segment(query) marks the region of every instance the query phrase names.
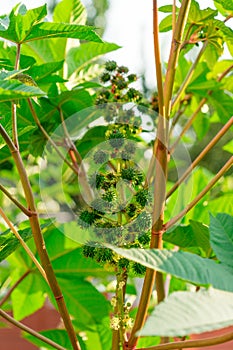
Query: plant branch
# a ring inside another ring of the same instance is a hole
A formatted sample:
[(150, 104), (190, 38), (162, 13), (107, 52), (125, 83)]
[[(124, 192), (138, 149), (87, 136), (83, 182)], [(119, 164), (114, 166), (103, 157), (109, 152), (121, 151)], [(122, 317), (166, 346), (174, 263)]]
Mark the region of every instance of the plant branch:
[[(173, 145), (170, 148), (170, 153), (171, 155), (174, 151), (177, 145), (180, 141), (182, 137), (191, 126), (193, 123), (193, 122), (197, 116), (203, 106), (207, 101), (208, 97), (204, 97), (200, 102), (197, 108), (191, 117), (185, 125), (179, 136), (177, 138)], [(233, 69), (233, 65), (230, 65), (217, 79), (218, 83), (219, 82)], [(209, 92), (208, 90), (208, 95), (210, 95), (214, 92), (211, 90)]]
[(200, 102), (197, 108), (189, 119), (187, 123), (185, 125), (181, 132), (174, 143), (170, 148), (169, 150), (171, 155), (172, 154), (173, 154), (176, 147), (180, 141), (183, 136), (189, 128), (190, 128), (198, 114), (201, 110), (201, 109), (206, 102), (207, 100), (207, 98), (203, 98)]
[(33, 213), (21, 204), (18, 200), (14, 198), (10, 192), (2, 185), (0, 183), (0, 190), (15, 204), (23, 213), (29, 217), (35, 214), (36, 213)]
[(0, 316), (5, 319), (12, 324), (18, 328), (30, 334), (40, 340), (56, 349), (61, 350), (66, 350), (66, 349), (49, 339), (32, 329), (28, 327), (20, 322), (16, 321), (16, 320), (1, 309), (0, 310)]
[(28, 104), (33, 117), (35, 122), (45, 137), (51, 144), (52, 145), (59, 156), (73, 171), (75, 173), (78, 175), (78, 171), (77, 168), (72, 165), (63, 155), (60, 151), (56, 144), (51, 138), (49, 134), (47, 132), (43, 127), (40, 122), (39, 118), (38, 118), (35, 110), (30, 99), (28, 99)]
[[(11, 111), (12, 117), (12, 128), (13, 142), (17, 149), (19, 148), (18, 139), (17, 122), (17, 106), (15, 102), (13, 102), (11, 103), (11, 107), (12, 113)], [(14, 69), (17, 70), (19, 69), (20, 56), (21, 44), (17, 44), (16, 55), (15, 65)]]
[(228, 332), (226, 334), (210, 338), (193, 340), (179, 341), (165, 344), (161, 344), (159, 345), (146, 348), (141, 348), (137, 350), (174, 350), (188, 348), (195, 348), (212, 346), (225, 343), (230, 341), (233, 340), (233, 332)]
[[(166, 188), (167, 167), (168, 157), (167, 146), (168, 124), (170, 113), (171, 100), (177, 61), (180, 50), (181, 39), (183, 35), (191, 0), (184, 0), (180, 9), (173, 36), (165, 83), (162, 96), (163, 100), (163, 105), (160, 99), (160, 106), (157, 136), (154, 144), (154, 148), (153, 152), (156, 158), (155, 171), (154, 207), (153, 208), (153, 222), (150, 247), (162, 249), (162, 234), (164, 215)], [(134, 325), (127, 346), (128, 349), (134, 349), (138, 339), (137, 331), (144, 325), (155, 280), (155, 278), (157, 283), (156, 285), (158, 297), (161, 302), (165, 296), (163, 279), (161, 273), (157, 273), (151, 269), (147, 269), (142, 290), (139, 306)], [(153, 14), (154, 18), (154, 26), (158, 27), (158, 16), (157, 1), (154, 0), (153, 4), (154, 4)], [(160, 67), (157, 55), (155, 50), (157, 80), (160, 75)], [(155, 48), (159, 46), (157, 34), (158, 28), (154, 28), (154, 36)]]
[(14, 234), (19, 241), (22, 246), (30, 258), (34, 263), (38, 269), (41, 274), (48, 283), (47, 278), (44, 270), (38, 261), (33, 253), (24, 241), (18, 232), (10, 221), (7, 217), (2, 209), (0, 207), (0, 214), (8, 226)]
[(176, 22), (176, 0), (173, 0), (172, 15), (172, 33), (174, 37), (174, 33)]
[(69, 155), (72, 162), (73, 166), (76, 170), (78, 175), (79, 175), (79, 181), (85, 190), (85, 194), (86, 194), (88, 200), (91, 201), (93, 200), (93, 194), (89, 185), (84, 167), (83, 168), (82, 158), (75, 145), (71, 139), (65, 123), (65, 121), (62, 109), (59, 106), (59, 112), (62, 123), (63, 130), (66, 137), (66, 141)]
[(208, 42), (209, 41), (205, 41), (203, 45), (191, 67), (188, 73), (178, 91), (177, 94), (172, 102), (171, 107), (174, 109), (181, 98), (187, 86), (190, 82), (193, 76), (193, 75), (198, 63), (200, 60), (207, 46)]
[(176, 24), (172, 41), (168, 63), (167, 71), (165, 79), (164, 91), (165, 113), (166, 118), (169, 118), (170, 114), (171, 104), (172, 93), (174, 82), (176, 68), (179, 54), (181, 46), (181, 42), (187, 20), (189, 9), (192, 0), (183, 0), (180, 9)]
[(157, 83), (158, 95), (159, 113), (164, 116), (164, 94), (163, 90), (162, 71), (162, 67), (160, 51), (159, 38), (159, 30), (158, 15), (157, 0), (153, 0), (153, 18), (154, 46), (154, 53), (155, 59), (156, 73)]
[(29, 270), (27, 270), (14, 284), (7, 292), (4, 297), (0, 300), (0, 306), (1, 308), (3, 304), (8, 300), (12, 293), (23, 280), (28, 276), (31, 271)]
[(60, 314), (62, 318), (74, 350), (82, 350), (78, 342), (66, 305), (61, 290), (59, 286), (53, 269), (47, 252), (39, 221), (32, 190), (19, 150), (15, 146), (7, 133), (0, 123), (0, 134), (2, 135), (10, 150), (19, 174), (22, 185), (29, 210), (35, 213), (29, 219), (35, 244), (41, 261), (42, 266), (45, 271), (49, 284), (54, 296), (57, 303)]
[(166, 198), (169, 198), (179, 186), (187, 177), (191, 172), (198, 164), (204, 157), (214, 146), (230, 128), (232, 126), (233, 122), (233, 117), (230, 118), (230, 119), (217, 134), (203, 150), (192, 163), (187, 169), (184, 173), (174, 185), (168, 192)]
[(233, 155), (220, 170), (213, 178), (209, 183), (187, 206), (187, 207), (182, 210), (179, 214), (174, 217), (164, 225), (164, 229), (165, 231), (167, 230), (171, 227), (189, 211), (194, 207), (215, 184), (224, 174), (226, 171), (230, 169), (233, 164)]

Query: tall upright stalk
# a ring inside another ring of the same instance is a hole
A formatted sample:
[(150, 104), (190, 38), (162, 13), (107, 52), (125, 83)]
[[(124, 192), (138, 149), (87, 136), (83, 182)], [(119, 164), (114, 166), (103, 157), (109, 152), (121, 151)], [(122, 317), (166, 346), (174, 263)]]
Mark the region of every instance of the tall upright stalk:
[[(168, 122), (170, 114), (171, 101), (176, 67), (180, 50), (181, 42), (187, 18), (191, 0), (183, 0), (175, 27), (173, 36), (164, 88), (162, 88), (162, 77), (159, 46), (158, 11), (157, 6), (157, 1), (153, 0), (154, 36), (155, 57), (159, 104), (159, 115), (157, 135), (154, 145), (154, 154), (156, 158), (154, 196), (155, 196), (153, 210), (153, 221), (150, 248), (162, 248), (162, 239), (166, 189), (167, 166), (168, 160)], [(160, 302), (165, 297), (164, 286), (162, 275), (151, 270), (147, 269), (145, 277), (140, 300), (134, 326), (127, 345), (127, 349), (134, 349), (138, 339), (137, 332), (144, 325), (151, 296), (156, 277), (156, 284), (158, 299)]]
[(1, 124), (0, 125), (0, 133), (5, 141), (11, 152), (15, 164), (17, 168), (24, 192), (28, 208), (33, 214), (33, 215), (29, 217), (30, 224), (32, 231), (33, 236), (40, 259), (51, 289), (57, 303), (60, 314), (62, 318), (74, 350), (81, 350), (80, 346), (77, 339), (64, 299), (49, 258), (46, 248), (43, 236), (41, 230), (37, 210), (35, 205), (33, 193), (19, 150), (13, 142)]

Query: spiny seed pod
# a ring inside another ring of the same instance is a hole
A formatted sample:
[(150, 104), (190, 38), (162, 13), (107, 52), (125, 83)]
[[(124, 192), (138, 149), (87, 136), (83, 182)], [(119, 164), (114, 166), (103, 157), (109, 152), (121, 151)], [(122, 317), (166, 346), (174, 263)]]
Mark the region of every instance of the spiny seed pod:
[(143, 189), (139, 191), (138, 191), (135, 197), (135, 198), (138, 204), (139, 203), (143, 208), (150, 200), (150, 198), (149, 193), (147, 189)]
[(142, 98), (142, 94), (137, 90), (133, 88), (130, 88), (127, 93), (128, 98), (131, 99), (135, 100), (136, 101), (140, 101)]
[(82, 249), (82, 253), (84, 257), (89, 258), (94, 258), (95, 254), (95, 248), (96, 250), (95, 246), (88, 244), (84, 244), (86, 245), (83, 245)]
[(102, 247), (104, 248), (96, 248), (95, 251), (95, 258), (97, 262), (112, 262), (113, 260), (113, 255), (112, 250), (108, 249), (110, 248), (106, 248)]
[(99, 189), (105, 180), (105, 179), (104, 175), (103, 175), (99, 173), (96, 172), (90, 176), (89, 181), (90, 186), (93, 188)]
[(120, 148), (124, 143), (124, 136), (119, 130), (115, 129), (109, 134), (109, 136), (108, 137), (110, 145), (114, 148)]
[(135, 168), (131, 167), (124, 169), (122, 169), (121, 174), (121, 176), (123, 179), (131, 181), (134, 180), (136, 173), (136, 172)]
[(84, 228), (89, 226), (93, 224), (97, 217), (95, 213), (93, 212), (87, 211), (89, 210), (85, 210), (81, 212), (79, 218), (79, 223), (81, 227), (85, 227)]
[(144, 181), (144, 176), (142, 172), (138, 171), (137, 170), (136, 174), (134, 182), (135, 182), (135, 185), (139, 185), (143, 183), (142, 182)]
[(150, 236), (149, 233), (145, 232), (147, 233), (141, 234), (140, 234), (138, 238), (138, 242), (144, 246), (145, 245), (149, 244), (150, 240)]
[(137, 275), (144, 275), (146, 271), (146, 267), (140, 264), (141, 263), (134, 262), (132, 266), (133, 272)]
[(119, 268), (126, 269), (128, 268), (130, 263), (128, 259), (124, 258), (121, 258), (118, 262), (118, 264)]
[(122, 78), (121, 79), (117, 79), (115, 83), (118, 89), (121, 90), (125, 89), (127, 86), (128, 85), (126, 81)]
[(131, 83), (131, 82), (135, 82), (137, 79), (137, 78), (136, 74), (131, 74), (127, 76), (128, 81)]
[(126, 208), (126, 213), (131, 217), (133, 217), (136, 213), (137, 207), (134, 203), (130, 203)]
[(97, 96), (97, 97), (95, 101), (95, 104), (98, 105), (106, 104), (108, 101), (108, 99), (104, 96), (101, 95)]
[(110, 189), (104, 193), (102, 197), (102, 198), (108, 202), (112, 202), (115, 198), (116, 200), (116, 192), (113, 190)]
[(100, 150), (95, 153), (93, 158), (95, 163), (98, 164), (102, 164), (107, 162), (108, 158), (108, 154), (105, 152), (101, 150)]
[(118, 70), (119, 73), (128, 73), (129, 71), (128, 67), (124, 66), (119, 66), (117, 70)]
[(111, 77), (109, 73), (108, 72), (104, 72), (100, 77), (100, 81), (104, 83), (108, 82), (109, 80), (110, 82)]
[(116, 62), (112, 60), (113, 61), (107, 61), (105, 65), (105, 69), (108, 71), (112, 72), (113, 71), (117, 68), (117, 64)]

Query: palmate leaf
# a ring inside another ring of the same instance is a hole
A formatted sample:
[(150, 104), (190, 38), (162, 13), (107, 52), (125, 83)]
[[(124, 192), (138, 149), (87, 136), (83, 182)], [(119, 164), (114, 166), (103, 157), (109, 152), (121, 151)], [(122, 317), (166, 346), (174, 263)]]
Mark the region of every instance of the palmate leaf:
[(90, 63), (93, 59), (97, 59), (100, 56), (109, 52), (111, 52), (120, 48), (119, 46), (113, 43), (96, 43), (90, 42), (92, 43), (85, 43), (76, 48), (72, 48), (68, 53), (67, 57), (68, 71), (68, 77), (72, 74), (77, 70), (79, 70), (83, 68)]
[[(52, 340), (56, 343), (60, 345), (64, 348), (68, 350), (72, 350), (72, 346), (71, 344), (66, 330), (60, 329), (52, 329), (44, 331), (39, 332), (39, 333)], [(39, 348), (47, 349), (50, 350), (54, 350), (54, 347), (51, 346), (45, 343), (29, 334), (26, 333), (22, 336), (26, 339), (35, 345)], [(81, 345), (82, 350), (87, 350), (86, 346), (81, 337), (77, 335), (78, 340), (80, 345)]]
[(18, 80), (13, 79), (11, 80), (4, 80), (0, 81), (0, 98), (1, 102), (6, 101), (18, 100), (23, 99), (27, 99), (33, 97), (40, 97), (46, 94), (42, 90), (35, 86), (30, 86), (23, 84)]
[(201, 223), (196, 221), (190, 220), (190, 224), (185, 226), (181, 225), (177, 226), (173, 231), (167, 232), (163, 235), (163, 240), (174, 244), (180, 247), (187, 249), (190, 247), (198, 247), (202, 248), (205, 252), (207, 255), (210, 250), (209, 230), (207, 226)]
[(87, 15), (86, 10), (81, 1), (79, 0), (61, 0), (63, 1), (59, 2), (55, 8), (54, 12), (53, 17), (54, 22), (63, 22), (67, 23), (80, 24), (84, 25), (86, 22)]
[[(42, 278), (34, 272), (32, 272), (25, 278), (13, 292), (11, 295), (12, 306), (13, 310), (14, 318), (18, 320), (21, 320), (41, 308), (45, 302), (46, 296), (42, 287)], [(23, 275), (23, 273), (19, 273), (17, 280)]]
[[(10, 255), (20, 246), (20, 242), (10, 230), (7, 230), (7, 231), (0, 234), (0, 262), (7, 258)], [(30, 228), (27, 229), (19, 231), (20, 236), (22, 237), (24, 241), (26, 241), (33, 236), (32, 235)]]
[(9, 16), (5, 16), (6, 23), (8, 23), (5, 28), (0, 26), (0, 37), (11, 41), (17, 43), (23, 42), (30, 32), (33, 26), (42, 20), (47, 14), (46, 5), (34, 9), (28, 10), (26, 9), (25, 5), (19, 5), (19, 4), (13, 8)]
[(210, 331), (225, 327), (233, 324), (233, 293), (224, 292), (218, 290), (210, 289), (208, 290), (201, 290), (197, 293), (193, 292), (177, 292), (173, 293), (163, 302), (158, 305), (149, 317), (143, 329), (139, 333), (140, 335), (147, 336), (153, 335), (166, 336), (183, 336), (194, 333), (201, 333), (206, 331)]
[[(88, 26), (65, 23), (56, 23), (46, 22), (38, 23), (47, 15), (46, 5), (28, 11), (24, 5), (19, 6), (17, 5), (12, 11), (8, 18), (6, 15), (5, 18), (6, 26), (0, 25), (0, 37), (16, 43), (24, 43), (32, 41), (37, 40), (52, 38), (74, 38), (78, 39), (94, 41), (98, 42), (102, 42), (99, 36), (94, 32), (93, 28)], [(6, 24), (9, 22), (9, 25)]]
[(24, 42), (28, 42), (36, 40), (56, 38), (72, 38), (91, 41), (98, 42), (102, 42), (101, 38), (95, 33), (92, 27), (88, 26), (71, 24), (59, 23), (44, 22), (38, 24), (33, 27), (29, 35), (24, 40)]
[(180, 251), (175, 252), (169, 250), (149, 249), (151, 250), (143, 249), (138, 249), (134, 248), (130, 249), (114, 248), (110, 247), (118, 254), (128, 259), (139, 263), (145, 266), (158, 271), (168, 273), (182, 279), (196, 284), (205, 285), (211, 285), (217, 289), (233, 292), (233, 273), (226, 267), (222, 264), (218, 264), (212, 260), (203, 258), (191, 253)]
[(221, 5), (222, 8), (230, 12), (233, 12), (233, 0), (215, 0), (214, 2), (216, 6), (217, 4)]
[(109, 313), (110, 309), (110, 304), (100, 292), (90, 283), (82, 278), (78, 278), (74, 276), (70, 275), (65, 278), (58, 277), (58, 281), (63, 293), (69, 312), (73, 317), (75, 319), (75, 323), (78, 329), (89, 330), (95, 330), (95, 324), (101, 324), (104, 319), (108, 318)]
[(210, 215), (210, 223), (211, 245), (219, 260), (225, 264), (233, 268), (233, 217), (229, 215), (225, 214), (219, 214), (215, 217)]

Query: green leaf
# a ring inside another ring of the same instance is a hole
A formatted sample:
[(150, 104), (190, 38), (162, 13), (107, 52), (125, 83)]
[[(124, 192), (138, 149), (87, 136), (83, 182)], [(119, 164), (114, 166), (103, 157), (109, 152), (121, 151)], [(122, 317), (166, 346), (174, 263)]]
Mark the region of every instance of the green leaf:
[(208, 115), (204, 113), (199, 113), (198, 118), (195, 119), (193, 123), (193, 127), (196, 133), (198, 140), (202, 140), (204, 136), (205, 136), (209, 129), (210, 121), (209, 115)]
[(5, 101), (9, 101), (23, 99), (27, 99), (31, 97), (39, 97), (45, 95), (45, 94), (42, 90), (37, 87), (34, 86), (30, 86), (23, 84), (20, 81), (13, 79), (12, 80), (8, 80), (0, 81), (0, 96), (1, 102)]
[(223, 148), (223, 150), (230, 152), (228, 153), (233, 153), (233, 140), (232, 140), (226, 144)]
[(215, 17), (218, 13), (218, 11), (210, 8), (204, 9), (201, 10), (199, 5), (197, 1), (193, 0), (191, 3), (191, 4), (188, 17), (188, 23), (197, 24), (201, 24), (205, 23), (206, 26), (206, 21)]
[(61, 287), (68, 309), (70, 313), (74, 318), (76, 326), (80, 329), (86, 330), (87, 329), (91, 330), (95, 329), (95, 324), (101, 324), (104, 319), (108, 317), (109, 312), (110, 308), (110, 304), (100, 292), (90, 283), (81, 278), (70, 275), (69, 277), (65, 278), (58, 278), (59, 284)]
[(28, 42), (36, 40), (56, 38), (72, 38), (97, 42), (102, 42), (99, 36), (94, 32), (93, 28), (89, 26), (77, 25), (73, 24), (59, 23), (44, 22), (38, 24), (33, 27), (29, 35), (25, 38), (24, 42)]
[[(46, 297), (43, 288), (41, 288), (42, 284), (41, 277), (35, 273), (32, 272), (23, 280), (13, 292), (11, 296), (12, 305), (14, 318), (18, 320), (21, 320), (26, 317), (33, 313), (42, 307), (44, 303)], [(20, 277), (20, 275), (17, 276)]]
[[(173, 6), (171, 5), (167, 5), (159, 7), (159, 11), (165, 13), (172, 13), (173, 11)], [(176, 7), (176, 13), (180, 10), (178, 9), (180, 8)]]
[(28, 74), (32, 76), (35, 81), (37, 81), (37, 82), (46, 77), (51, 76), (51, 74), (56, 72), (60, 70), (63, 67), (64, 61), (57, 61), (59, 62), (54, 61), (53, 62), (49, 62), (41, 65), (35, 65), (27, 71)]
[(220, 4), (222, 8), (228, 11), (233, 12), (233, 0), (216, 0), (214, 1), (215, 5)]
[(172, 28), (172, 14), (167, 16), (159, 23), (159, 31), (162, 32), (166, 32), (171, 30)]
[(85, 331), (86, 337), (85, 343), (86, 347), (87, 350), (94, 350), (92, 349), (99, 350), (111, 350), (112, 348), (112, 331), (110, 328), (109, 323), (110, 325), (109, 319), (104, 319), (106, 320), (103, 320), (102, 324), (97, 324), (93, 326), (93, 331), (89, 331), (89, 330)]
[(62, 252), (58, 255), (61, 255), (55, 259), (51, 258), (53, 268), (55, 272), (58, 277), (64, 277), (72, 275), (78, 277), (97, 276), (101, 276), (108, 275), (111, 274), (105, 270), (101, 265), (97, 263), (92, 259), (85, 258), (82, 253), (82, 248), (78, 248), (71, 251)]
[(163, 236), (163, 240), (166, 241), (183, 248), (194, 247), (198, 247), (202, 248), (205, 252), (207, 255), (210, 250), (211, 249), (209, 239), (209, 230), (207, 226), (201, 223), (196, 221), (190, 220), (190, 224), (185, 226), (181, 225), (177, 227), (173, 230), (169, 232), (166, 232)]
[(0, 28), (0, 37), (9, 40), (13, 42), (19, 43), (23, 42), (25, 38), (29, 35), (33, 26), (37, 24), (46, 16), (47, 12), (46, 5), (36, 8), (29, 10), (26, 9), (25, 5), (17, 5), (12, 11), (9, 16), (9, 24), (8, 28), (4, 30), (4, 29)]
[(219, 260), (223, 263), (232, 267), (233, 267), (233, 216), (225, 214), (219, 214), (215, 217), (210, 215), (210, 237), (211, 245)]
[(80, 0), (61, 0), (63, 1), (59, 2), (55, 8), (54, 12), (53, 17), (54, 22), (63, 22), (67, 23), (80, 24), (85, 25), (87, 16), (85, 7), (83, 5)]
[(179, 251), (176, 252), (168, 250), (151, 249), (151, 250), (131, 248), (133, 249), (124, 249), (109, 247), (112, 249), (118, 254), (123, 256), (128, 259), (139, 263), (145, 266), (158, 271), (172, 274), (173, 275), (184, 280), (197, 284), (204, 285), (213, 285), (214, 288), (233, 292), (233, 288), (232, 281), (233, 275), (223, 264), (219, 264), (209, 259), (205, 259), (193, 254), (187, 252)]
[[(4, 260), (5, 259), (17, 249), (20, 245), (20, 243), (13, 233), (8, 230), (7, 231), (0, 234), (0, 262)], [(26, 241), (33, 236), (32, 235), (30, 228), (27, 229), (18, 231), (23, 240)]]
[[(52, 340), (63, 347), (68, 350), (72, 350), (72, 346), (71, 344), (66, 330), (60, 329), (52, 329), (54, 330), (49, 330), (38, 332), (47, 338), (51, 339)], [(40, 348), (51, 350), (55, 350), (53, 349), (55, 348), (43, 342), (37, 338), (27, 333), (24, 333), (24, 338), (31, 342), (33, 344)], [(82, 348), (82, 350), (86, 350), (85, 344), (84, 343), (81, 337), (77, 335), (78, 340)]]
[(210, 289), (209, 290), (199, 291), (198, 293), (192, 292), (177, 292), (173, 293), (163, 302), (158, 305), (149, 317), (143, 329), (139, 333), (140, 335), (145, 336), (157, 335), (164, 336), (183, 336), (195, 333), (201, 333), (207, 331), (211, 331), (231, 325), (233, 322), (233, 294), (231, 293)]
[(84, 68), (84, 66), (88, 65), (92, 60), (96, 59), (100, 56), (109, 52), (111, 52), (120, 48), (121, 47), (113, 43), (85, 43), (76, 48), (71, 48), (68, 53), (67, 57), (68, 71), (68, 77), (72, 74), (77, 70)]
[(224, 91), (216, 91), (207, 97), (210, 103), (214, 108), (218, 114), (219, 120), (224, 123), (226, 123), (232, 115), (233, 105), (233, 101), (232, 97), (231, 97), (223, 92)]

